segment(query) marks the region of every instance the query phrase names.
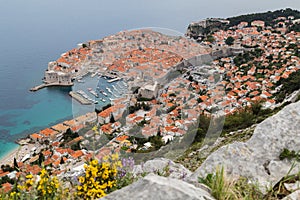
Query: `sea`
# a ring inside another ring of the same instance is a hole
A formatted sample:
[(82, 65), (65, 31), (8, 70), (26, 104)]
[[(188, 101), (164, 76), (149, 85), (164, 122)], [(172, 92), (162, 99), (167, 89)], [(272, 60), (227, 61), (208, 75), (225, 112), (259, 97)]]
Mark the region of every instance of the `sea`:
[[(36, 0), (13, 0), (9, 1), (0, 0), (1, 9), (0, 16), (0, 159), (18, 146), (15, 141), (40, 130), (94, 109), (94, 106), (84, 107), (73, 101), (68, 94), (73, 88), (56, 87), (43, 89), (36, 92), (28, 91), (32, 87), (41, 84), (48, 62), (55, 60), (63, 53), (75, 47), (79, 43), (111, 35), (123, 30), (130, 30), (151, 27), (170, 33), (183, 34), (190, 22), (199, 20), (209, 17), (222, 17), (238, 15), (245, 13), (271, 10), (288, 7), (299, 9), (299, 1), (288, 0), (283, 2), (275, 0), (262, 2), (257, 0), (246, 2), (238, 0), (223, 1), (189, 0), (185, 1), (173, 0), (154, 0), (150, 1), (136, 0), (125, 1), (121, 0), (89, 0), (85, 1), (77, 0), (48, 0), (44, 1)], [(93, 79), (86, 77), (86, 81), (94, 85), (110, 86), (105, 78)], [(105, 102), (100, 102), (98, 106), (102, 106)]]

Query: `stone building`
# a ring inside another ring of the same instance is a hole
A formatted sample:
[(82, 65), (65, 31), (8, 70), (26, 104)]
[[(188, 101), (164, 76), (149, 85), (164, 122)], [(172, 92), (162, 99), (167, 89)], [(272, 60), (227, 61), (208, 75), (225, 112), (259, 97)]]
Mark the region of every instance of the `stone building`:
[(153, 99), (151, 98), (156, 98), (158, 94), (158, 82), (157, 84), (156, 80), (154, 84), (146, 84), (139, 89), (139, 95), (144, 98)]

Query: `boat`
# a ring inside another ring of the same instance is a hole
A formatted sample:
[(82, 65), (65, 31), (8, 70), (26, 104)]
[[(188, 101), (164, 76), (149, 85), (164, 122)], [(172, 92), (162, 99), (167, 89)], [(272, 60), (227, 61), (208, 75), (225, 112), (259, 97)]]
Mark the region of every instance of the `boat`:
[(103, 90), (100, 90), (100, 94), (101, 93), (105, 96), (107, 96), (107, 92), (106, 94)]
[(92, 78), (93, 78), (99, 73), (97, 72), (96, 72), (92, 74), (91, 77)]
[(109, 93), (113, 94), (110, 88), (106, 87), (106, 89)]
[(90, 90), (90, 93), (96, 97), (97, 99), (99, 97), (96, 91), (92, 90)]

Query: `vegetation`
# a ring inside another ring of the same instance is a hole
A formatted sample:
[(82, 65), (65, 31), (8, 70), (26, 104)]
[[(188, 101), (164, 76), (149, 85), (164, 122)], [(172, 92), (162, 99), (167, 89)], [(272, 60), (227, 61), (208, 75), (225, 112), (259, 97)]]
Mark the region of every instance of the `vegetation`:
[(300, 18), (300, 12), (296, 10), (293, 10), (289, 8), (285, 9), (283, 9), (275, 11), (270, 11), (263, 13), (259, 13), (244, 15), (233, 17), (226, 19), (230, 21), (229, 27), (235, 26), (244, 21), (244, 22), (248, 22), (248, 23), (256, 20), (260, 20), (265, 21), (265, 22), (267, 26), (271, 25), (271, 26), (275, 24), (276, 22), (272, 21), (275, 19), (279, 17), (283, 17), (294, 16), (296, 20), (297, 19)]
[[(268, 193), (265, 195), (264, 199), (272, 200), (275, 199), (282, 199), (293, 192), (290, 191), (286, 189), (285, 184), (292, 184), (290, 183), (296, 184), (300, 181), (299, 176), (300, 178), (300, 171), (297, 171), (299, 172), (295, 174), (291, 174), (292, 171), (295, 167), (296, 166), (294, 162), (291, 167), (285, 176), (274, 185), (273, 188), (269, 189)], [(297, 187), (299, 187), (298, 185)]]
[(66, 188), (63, 189), (61, 184), (56, 176), (50, 175), (48, 171), (46, 169), (42, 169), (39, 175), (39, 178), (30, 174), (25, 175), (23, 174), (14, 182), (14, 186), (12, 190), (8, 193), (1, 193), (0, 195), (1, 199), (39, 199), (43, 200), (54, 199), (66, 199), (70, 198), (69, 194), (68, 193), (68, 189)]
[(279, 156), (280, 160), (286, 159), (290, 160), (295, 159), (298, 161), (300, 161), (300, 156), (299, 152), (295, 152), (294, 150), (290, 151), (289, 149), (284, 148), (282, 152), (281, 152)]
[[(59, 180), (55, 175), (50, 174), (44, 167), (38, 175), (27, 174), (22, 171), (17, 181), (2, 177), (1, 179), (2, 183), (8, 182), (13, 184), (13, 188), (8, 192), (0, 192), (0, 199), (6, 200), (17, 199), (35, 199), (48, 200), (53, 199), (57, 200), (70, 199), (97, 199), (117, 189), (119, 189), (130, 184), (138, 178), (133, 176), (131, 172), (135, 161), (131, 158), (127, 158), (119, 159), (118, 154), (113, 154), (105, 157), (101, 160), (93, 159), (84, 166), (85, 173), (78, 177), (73, 177), (77, 180), (66, 181), (68, 180)], [(69, 187), (71, 183), (72, 187)]]
[(89, 164), (84, 166), (85, 170), (85, 175), (78, 178), (80, 185), (77, 186), (77, 194), (79, 198), (86, 199), (91, 199), (100, 198), (111, 192), (116, 187), (117, 177), (118, 168), (121, 167), (121, 163), (118, 159), (118, 154), (114, 154), (110, 157), (105, 157), (100, 164), (97, 159), (93, 159)]
[(1, 165), (1, 170), (4, 172), (11, 172), (15, 169), (9, 165)]
[(295, 23), (297, 24), (294, 24), (288, 28), (288, 32), (295, 31), (296, 32), (300, 32), (300, 24), (299, 23)]
[(2, 183), (7, 183), (7, 182), (11, 184), (14, 184), (14, 180), (10, 178), (6, 175), (6, 176), (1, 177), (0, 180), (0, 185), (4, 184)]
[(226, 44), (230, 46), (234, 44), (235, 39), (233, 37), (229, 36), (225, 41)]
[[(272, 110), (270, 109), (262, 109), (262, 102), (253, 103), (251, 107), (242, 108), (234, 113), (225, 117), (225, 121), (221, 118), (212, 119), (208, 116), (200, 114), (197, 125), (191, 126), (187, 132), (182, 139), (182, 143), (186, 147), (188, 144), (189, 148), (184, 150), (186, 151), (176, 160), (192, 171), (197, 169), (206, 158), (207, 156), (223, 146), (231, 143), (237, 141), (245, 142), (252, 136), (254, 129), (253, 125), (259, 123), (265, 119), (275, 114), (288, 104), (287, 102), (283, 105)], [(209, 147), (200, 152), (196, 151), (203, 147), (204, 138), (206, 143)], [(218, 137), (219, 143), (215, 145), (214, 143)], [(177, 149), (181, 149), (179, 145), (176, 145)], [(236, 132), (233, 134), (229, 134), (230, 132)], [(208, 136), (208, 128), (210, 133)], [(244, 130), (237, 132), (239, 130)], [(193, 142), (191, 145), (191, 140)]]
[(227, 199), (233, 200), (250, 199), (255, 200), (264, 198), (262, 192), (258, 189), (257, 185), (251, 184), (249, 184), (247, 179), (242, 177), (240, 179), (236, 180), (230, 180), (226, 175), (224, 171), (224, 167), (220, 168), (222, 169), (217, 169), (215, 174), (209, 174), (204, 178), (199, 177), (198, 179), (200, 183), (207, 185), (211, 190), (212, 195), (218, 200), (229, 200)]
[(260, 189), (259, 190), (259, 185), (251, 183), (250, 184), (248, 179), (244, 177), (240, 177), (236, 180), (231, 179), (226, 176), (223, 166), (221, 169), (217, 168), (215, 174), (209, 174), (204, 178), (200, 177), (198, 178), (199, 182), (208, 186), (211, 190), (212, 195), (218, 200), (228, 200), (226, 199), (235, 200), (253, 200), (262, 199), (269, 200), (282, 199), (292, 193), (292, 192), (286, 189), (285, 184), (297, 183), (300, 179), (300, 171), (296, 174), (289, 174), (295, 167), (294, 163), (287, 174), (271, 188), (270, 187), (264, 195)]
[(300, 70), (297, 71), (292, 73), (288, 78), (284, 79), (280, 79), (280, 81), (278, 81), (277, 85), (282, 85), (281, 89), (280, 90), (276, 95), (276, 99), (278, 102), (282, 102), (285, 98), (287, 96), (291, 94), (295, 91), (300, 89)]
[[(279, 108), (275, 109), (276, 110), (267, 109), (263, 109), (262, 106), (262, 102), (255, 102), (249, 107), (247, 107), (241, 108), (234, 113), (230, 115), (226, 116), (224, 124), (222, 131), (223, 136), (233, 131), (244, 129), (251, 126), (252, 125), (260, 122), (280, 110)], [(197, 129), (196, 130), (196, 135), (193, 143), (203, 142), (202, 141), (206, 136), (206, 134), (211, 125), (211, 119), (207, 116), (201, 114), (199, 117), (198, 122), (199, 120), (199, 125)], [(217, 118), (215, 122), (216, 124), (221, 123), (221, 120), (219, 123)]]
[[(79, 135), (77, 132), (73, 132), (70, 128), (63, 134), (62, 140), (61, 138), (62, 143), (61, 141), (60, 147), (64, 147), (69, 144), (72, 140), (80, 136)], [(70, 148), (75, 151), (81, 149), (80, 146), (80, 141), (79, 141), (75, 143), (70, 145)]]
[(213, 35), (208, 35), (205, 40), (208, 42), (212, 43), (215, 42), (215, 39)]
[[(158, 150), (164, 145), (165, 145), (160, 134), (156, 134), (158, 135), (154, 135), (147, 138), (142, 135), (130, 136), (129, 141), (130, 141), (135, 144), (137, 144), (137, 152), (149, 152)], [(150, 142), (152, 146), (148, 149), (144, 149), (144, 144)]]
[(243, 65), (241, 64), (245, 64), (251, 61), (252, 63), (254, 59), (257, 58), (261, 57), (263, 54), (263, 50), (262, 50), (258, 48), (254, 49), (256, 50), (245, 52), (244, 54), (240, 54), (235, 57), (234, 60), (234, 64), (238, 66)]

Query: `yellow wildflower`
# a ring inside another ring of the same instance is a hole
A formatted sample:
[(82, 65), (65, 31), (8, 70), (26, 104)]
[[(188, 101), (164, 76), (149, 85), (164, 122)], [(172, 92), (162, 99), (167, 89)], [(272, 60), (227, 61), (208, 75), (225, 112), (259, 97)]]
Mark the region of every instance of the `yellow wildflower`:
[(98, 164), (98, 160), (96, 159), (95, 159), (91, 161), (91, 165), (94, 166), (96, 166)]
[(85, 178), (81, 176), (79, 178), (79, 182), (82, 183), (84, 183), (85, 182)]
[(26, 175), (27, 180), (28, 179), (32, 179), (33, 178), (32, 174), (27, 174), (29, 175)]

